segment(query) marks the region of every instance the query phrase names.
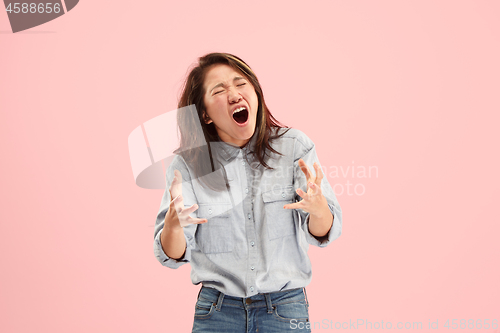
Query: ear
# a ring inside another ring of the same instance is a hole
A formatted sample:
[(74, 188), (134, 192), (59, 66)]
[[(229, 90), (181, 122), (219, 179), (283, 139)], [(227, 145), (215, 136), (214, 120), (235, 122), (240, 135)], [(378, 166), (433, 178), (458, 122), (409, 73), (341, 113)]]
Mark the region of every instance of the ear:
[(210, 118), (206, 112), (207, 111), (203, 111), (203, 118), (205, 123), (208, 124), (212, 123), (213, 122)]

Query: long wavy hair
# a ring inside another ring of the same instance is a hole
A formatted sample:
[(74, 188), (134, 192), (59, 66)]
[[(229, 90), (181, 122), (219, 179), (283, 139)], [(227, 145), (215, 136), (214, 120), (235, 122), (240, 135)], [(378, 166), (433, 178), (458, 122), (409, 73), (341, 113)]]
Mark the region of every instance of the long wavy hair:
[[(178, 109), (191, 110), (184, 112), (178, 112), (177, 117), (180, 134), (180, 147), (174, 152), (181, 155), (194, 171), (196, 178), (198, 178), (210, 188), (218, 191), (229, 187), (224, 169), (218, 162), (215, 151), (210, 143), (221, 141), (215, 127), (214, 123), (206, 124), (204, 98), (205, 93), (204, 82), (208, 70), (213, 66), (219, 64), (227, 65), (243, 75), (254, 87), (258, 100), (258, 108), (254, 136), (257, 136), (253, 153), (256, 160), (267, 169), (272, 169), (265, 161), (271, 156), (270, 152), (282, 155), (271, 146), (272, 141), (287, 132), (278, 133), (278, 128), (288, 128), (275, 119), (269, 110), (265, 102), (261, 86), (253, 70), (241, 59), (234, 55), (226, 53), (211, 53), (199, 58), (198, 63), (190, 71), (184, 84), (178, 105)], [(191, 107), (195, 105), (196, 111)]]

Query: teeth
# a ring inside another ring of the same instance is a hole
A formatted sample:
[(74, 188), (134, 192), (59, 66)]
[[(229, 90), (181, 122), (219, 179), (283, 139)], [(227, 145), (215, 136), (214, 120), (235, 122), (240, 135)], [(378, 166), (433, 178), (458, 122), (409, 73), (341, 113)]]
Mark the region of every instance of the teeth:
[(233, 115), (234, 114), (241, 111), (246, 110), (246, 108), (245, 107), (241, 107), (236, 109), (233, 111)]

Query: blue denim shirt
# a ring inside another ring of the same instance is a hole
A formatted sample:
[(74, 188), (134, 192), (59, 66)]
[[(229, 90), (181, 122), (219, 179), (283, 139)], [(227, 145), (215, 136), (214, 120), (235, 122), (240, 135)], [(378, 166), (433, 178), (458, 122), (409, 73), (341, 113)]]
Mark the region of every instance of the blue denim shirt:
[[(312, 275), (310, 259), (307, 253), (309, 244), (324, 247), (341, 235), (342, 221), (341, 208), (325, 175), (320, 186), (334, 217), (333, 224), (327, 236), (320, 240), (313, 236), (308, 230), (309, 214), (299, 209), (283, 209), (285, 204), (302, 200), (295, 192), (298, 187), (307, 192), (306, 178), (298, 165), (298, 160), (302, 158), (314, 174), (313, 163), (318, 161), (314, 144), (303, 132), (291, 128), (287, 133), (272, 142), (272, 147), (283, 155), (273, 153), (267, 163), (273, 170), (266, 169), (258, 163), (251, 153), (256, 136), (242, 149), (223, 142), (212, 143), (212, 149), (217, 149), (226, 173), (230, 190), (218, 192), (207, 188), (194, 175), (193, 171), (178, 154), (167, 169), (167, 188), (163, 196), (155, 226), (154, 253), (160, 264), (172, 268), (177, 268), (187, 262), (191, 262), (191, 277), (193, 284), (199, 284), (216, 289), (225, 294), (238, 297), (248, 297), (257, 294), (304, 287), (309, 284)], [(184, 231), (187, 246), (183, 258), (177, 260), (169, 258), (162, 249), (160, 237), (171, 198), (168, 191), (176, 169), (180, 171), (183, 179), (182, 192), (186, 208), (197, 202), (199, 208), (191, 216), (208, 219), (208, 223), (185, 226)]]

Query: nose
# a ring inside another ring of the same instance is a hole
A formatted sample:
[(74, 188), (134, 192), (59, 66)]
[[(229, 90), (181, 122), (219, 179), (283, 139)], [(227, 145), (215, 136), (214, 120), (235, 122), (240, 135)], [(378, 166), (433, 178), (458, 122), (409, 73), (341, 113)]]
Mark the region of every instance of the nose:
[(236, 89), (232, 88), (230, 90), (229, 88), (228, 98), (230, 103), (235, 103), (239, 102), (242, 98), (238, 91)]

